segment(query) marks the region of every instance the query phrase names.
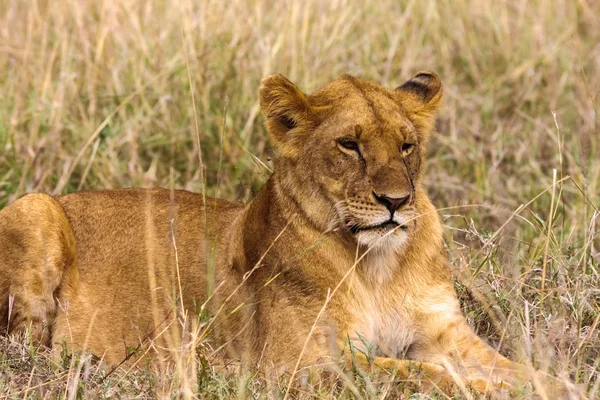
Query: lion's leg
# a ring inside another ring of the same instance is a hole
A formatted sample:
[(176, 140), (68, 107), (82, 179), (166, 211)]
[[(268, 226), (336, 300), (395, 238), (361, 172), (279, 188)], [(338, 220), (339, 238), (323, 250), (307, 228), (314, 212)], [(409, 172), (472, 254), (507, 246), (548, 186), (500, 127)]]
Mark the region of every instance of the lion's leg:
[(555, 394), (562, 395), (565, 391), (564, 385), (557, 380), (532, 369), (522, 364), (510, 360), (502, 355), (478, 337), (462, 316), (446, 324), (438, 332), (430, 332), (430, 336), (414, 345), (410, 354), (414, 358), (442, 365), (452, 374), (459, 376), (464, 376), (468, 379), (485, 379), (503, 387), (530, 382), (537, 388), (544, 391), (548, 394)]
[(444, 331), (436, 336), (433, 340), (428, 341), (417, 347), (420, 358), (431, 360), (444, 364), (450, 363), (449, 367), (454, 367), (458, 370), (464, 370), (471, 375), (485, 375), (511, 382), (521, 379), (526, 379), (527, 372), (525, 366), (507, 359), (491, 347), (475, 334), (465, 321), (460, 320), (448, 325)]
[(30, 327), (35, 340), (48, 344), (50, 337), (50, 327), (56, 314), (57, 308), (55, 297), (66, 272), (76, 274), (75, 259), (75, 241), (70, 224), (61, 206), (50, 196), (42, 194), (32, 194), (22, 197), (0, 211), (0, 327), (12, 333)]
[(466, 327), (463, 333), (466, 339), (458, 341), (460, 348), (459, 352), (466, 358), (461, 361), (469, 370), (472, 374), (479, 373), (486, 374), (491, 380), (508, 382), (514, 384), (529, 382), (538, 390), (545, 393), (548, 396), (556, 396), (563, 397), (566, 392), (566, 387), (557, 379), (520, 363), (515, 362), (505, 357), (487, 344), (472, 331), (470, 327)]

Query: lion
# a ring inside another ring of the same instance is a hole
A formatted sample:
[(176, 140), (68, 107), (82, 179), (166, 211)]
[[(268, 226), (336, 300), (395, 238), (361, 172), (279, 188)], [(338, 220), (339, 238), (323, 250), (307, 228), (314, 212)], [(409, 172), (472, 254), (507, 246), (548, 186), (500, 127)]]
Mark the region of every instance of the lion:
[[(184, 191), (157, 189), (83, 191), (56, 197), (43, 194), (27, 194), (0, 211), (0, 321), (8, 333), (30, 329), (36, 339), (52, 347), (88, 351), (116, 365), (145, 341), (175, 340), (180, 333), (170, 331), (182, 313), (205, 321), (187, 326), (198, 331), (215, 348), (223, 347), (224, 358), (241, 360), (261, 368), (293, 373), (300, 368), (342, 362), (394, 370), (399, 378), (418, 378), (443, 388), (459, 379), (481, 392), (522, 380), (528, 369), (506, 358), (479, 338), (462, 315), (444, 247), (440, 219), (422, 186), (427, 145), (442, 98), (442, 84), (436, 74), (422, 71), (393, 91), (347, 74), (309, 95), (281, 75), (267, 76), (260, 85), (260, 104), (272, 142), (277, 150), (274, 172), (250, 204), (243, 205)], [(158, 356), (160, 345), (150, 352)]]

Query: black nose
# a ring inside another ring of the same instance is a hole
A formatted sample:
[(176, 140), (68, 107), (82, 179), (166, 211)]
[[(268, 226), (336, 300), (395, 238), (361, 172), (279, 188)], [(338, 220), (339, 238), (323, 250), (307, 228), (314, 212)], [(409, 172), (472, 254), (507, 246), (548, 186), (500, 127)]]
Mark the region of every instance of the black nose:
[(395, 198), (384, 195), (377, 195), (374, 191), (373, 193), (374, 197), (379, 203), (384, 205), (392, 214), (397, 210), (404, 206), (408, 203), (410, 199), (410, 194), (402, 197)]

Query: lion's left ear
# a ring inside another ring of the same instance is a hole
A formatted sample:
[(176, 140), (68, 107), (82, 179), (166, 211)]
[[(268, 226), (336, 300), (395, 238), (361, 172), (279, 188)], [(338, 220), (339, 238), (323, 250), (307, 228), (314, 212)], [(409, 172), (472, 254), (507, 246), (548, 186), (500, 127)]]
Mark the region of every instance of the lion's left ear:
[(412, 78), (396, 89), (399, 101), (408, 114), (408, 116), (420, 133), (426, 136), (433, 127), (436, 113), (441, 106), (443, 89), (441, 82), (438, 76), (431, 72), (424, 71), (418, 73)]
[(287, 142), (291, 139), (292, 130), (299, 127), (308, 128), (314, 119), (310, 105), (308, 103), (307, 96), (301, 91), (290, 80), (279, 74), (266, 76), (261, 82), (260, 93), (260, 103), (262, 111), (266, 118), (266, 126), (269, 133), (278, 146)]

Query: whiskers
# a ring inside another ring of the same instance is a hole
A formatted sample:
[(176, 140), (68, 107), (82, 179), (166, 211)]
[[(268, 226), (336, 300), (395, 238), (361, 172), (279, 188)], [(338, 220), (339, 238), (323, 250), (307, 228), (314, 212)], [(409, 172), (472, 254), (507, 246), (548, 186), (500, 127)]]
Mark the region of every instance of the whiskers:
[(346, 200), (342, 200), (333, 204), (329, 212), (327, 219), (327, 228), (325, 234), (336, 230), (345, 225), (346, 221), (351, 220), (352, 214), (348, 208), (348, 204)]
[(345, 228), (355, 235), (359, 234), (362, 230), (375, 228), (379, 225), (392, 221), (400, 225), (400, 229), (407, 229), (404, 225), (406, 219), (411, 220), (412, 214), (401, 213), (402, 215), (396, 214), (391, 221), (388, 211), (379, 210), (373, 205), (365, 205), (365, 203), (359, 201), (359, 206), (353, 204), (352, 199), (348, 200), (347, 199), (336, 202), (332, 205), (327, 216), (325, 234), (341, 228)]

